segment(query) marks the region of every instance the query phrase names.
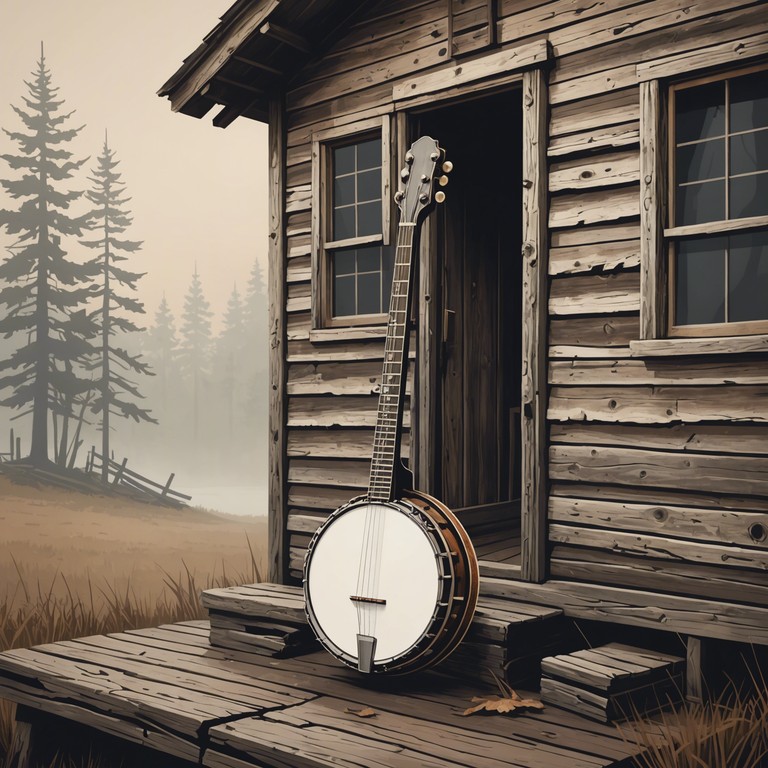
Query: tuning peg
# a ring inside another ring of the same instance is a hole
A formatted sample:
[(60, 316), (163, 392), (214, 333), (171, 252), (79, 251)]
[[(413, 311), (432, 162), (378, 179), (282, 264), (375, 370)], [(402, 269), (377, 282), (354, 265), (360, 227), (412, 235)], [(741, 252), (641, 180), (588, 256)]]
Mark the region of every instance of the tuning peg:
[(447, 175), (443, 175), (439, 177), (438, 182), (440, 186), (446, 186), (449, 182), (449, 178)]
[(410, 174), (410, 170), (406, 167), (401, 170), (401, 171), (400, 175), (402, 180), (404, 180), (404, 181), (408, 179)]
[(442, 203), (445, 201), (446, 197), (445, 193), (442, 191), (437, 191), (435, 195), (435, 201), (438, 203)]
[(403, 191), (399, 190), (395, 193), (394, 198), (395, 202), (399, 203), (404, 199), (405, 195)]
[(453, 164), (451, 161), (447, 160), (442, 165), (442, 169), (443, 173), (447, 174), (451, 172), (453, 169)]
[(428, 202), (429, 198), (427, 194), (426, 193), (422, 193), (419, 197), (420, 202), (424, 203)]
[(412, 152), (408, 151), (405, 156), (405, 160), (409, 165), (413, 163), (414, 161), (414, 156)]

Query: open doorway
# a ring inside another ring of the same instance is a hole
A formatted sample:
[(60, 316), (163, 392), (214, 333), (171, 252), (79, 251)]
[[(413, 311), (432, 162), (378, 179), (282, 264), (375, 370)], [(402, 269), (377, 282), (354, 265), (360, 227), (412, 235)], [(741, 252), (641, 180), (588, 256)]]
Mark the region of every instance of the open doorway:
[(520, 420), (522, 281), (522, 108), (519, 88), (439, 108), (417, 115), (417, 132), (437, 138), (453, 164), (446, 202), (439, 207), (430, 229), (429, 245), (434, 258), (430, 293), (435, 304), (434, 327), (439, 340), (432, 359), (433, 417), (421, 427), (431, 429), (433, 494), (457, 512), (470, 530), (480, 560), (520, 566)]

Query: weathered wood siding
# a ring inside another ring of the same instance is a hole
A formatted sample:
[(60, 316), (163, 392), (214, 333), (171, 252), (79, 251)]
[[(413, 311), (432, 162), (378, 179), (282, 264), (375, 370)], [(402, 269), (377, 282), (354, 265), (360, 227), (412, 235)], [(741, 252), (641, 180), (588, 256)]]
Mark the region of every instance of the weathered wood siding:
[[(640, 339), (640, 95), (637, 66), (666, 56), (718, 45), (734, 48), (766, 30), (766, 4), (739, 0), (498, 0), (496, 38), (503, 51), (547, 38), (553, 58), (548, 78), (549, 367), (549, 574), (554, 578), (768, 605), (768, 359), (764, 355), (674, 359), (632, 358), (629, 341)], [(384, 338), (357, 332), (322, 341), (311, 340), (311, 150), (312, 132), (395, 111), (392, 88), (421, 72), (446, 66), (449, 60), (447, 0), (395, 0), (372, 6), (368, 17), (351, 26), (319, 61), (307, 67), (287, 91), (286, 245), (288, 530), (291, 574), (298, 577), (311, 528), (330, 510), (365, 488)], [(461, 66), (499, 49), (460, 58)]]

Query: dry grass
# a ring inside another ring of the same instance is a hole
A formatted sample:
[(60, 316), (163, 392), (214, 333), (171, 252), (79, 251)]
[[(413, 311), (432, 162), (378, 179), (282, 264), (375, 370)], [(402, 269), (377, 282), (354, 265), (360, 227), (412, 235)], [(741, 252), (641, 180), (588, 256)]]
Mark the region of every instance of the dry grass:
[(768, 768), (768, 688), (764, 674), (758, 666), (747, 685), (738, 687), (731, 683), (716, 699), (700, 704), (686, 704), (677, 709), (663, 712), (651, 719), (636, 718), (621, 728), (622, 735), (629, 741), (642, 747), (644, 751), (636, 760), (640, 768)]

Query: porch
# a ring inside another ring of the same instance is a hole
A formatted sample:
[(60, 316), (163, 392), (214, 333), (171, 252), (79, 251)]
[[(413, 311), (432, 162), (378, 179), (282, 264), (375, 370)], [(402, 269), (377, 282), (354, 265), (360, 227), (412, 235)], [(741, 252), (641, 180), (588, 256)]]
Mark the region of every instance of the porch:
[[(23, 768), (65, 746), (119, 753), (126, 764), (176, 766), (199, 764), (212, 768), (350, 766), (433, 766), (487, 768), (514, 766), (529, 768), (604, 768), (629, 765), (634, 749), (624, 741), (618, 730), (555, 707), (516, 716), (460, 716), (474, 696), (498, 692), (481, 682), (468, 683), (439, 670), (403, 679), (369, 680), (345, 668), (323, 651), (279, 660), (270, 655), (211, 647), (208, 622), (188, 622), (155, 628), (75, 640), (0, 654), (0, 696), (20, 704), (15, 766)], [(349, 711), (372, 707), (376, 716), (362, 718)]]

